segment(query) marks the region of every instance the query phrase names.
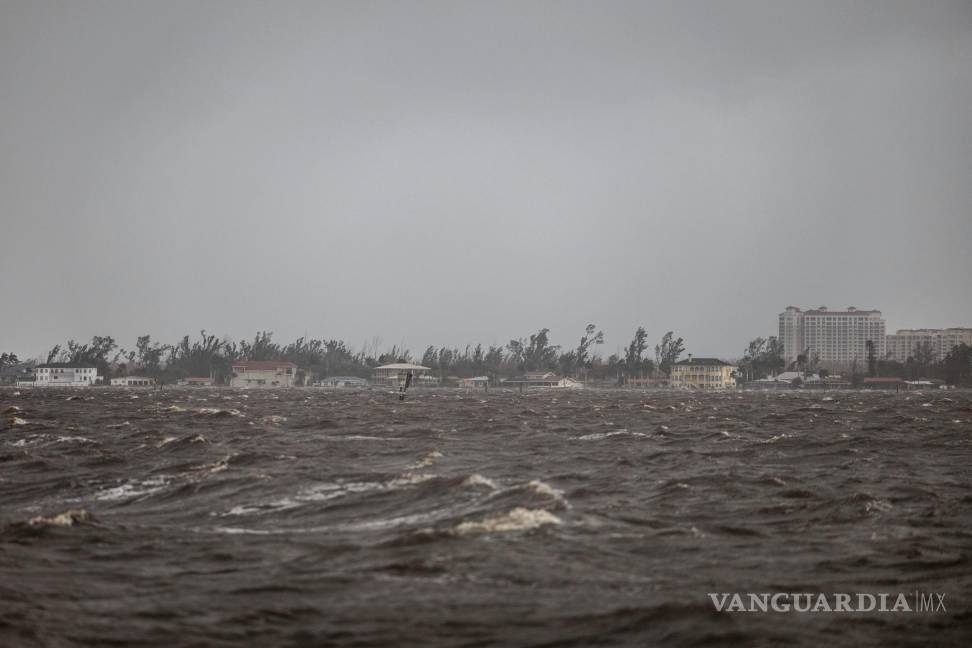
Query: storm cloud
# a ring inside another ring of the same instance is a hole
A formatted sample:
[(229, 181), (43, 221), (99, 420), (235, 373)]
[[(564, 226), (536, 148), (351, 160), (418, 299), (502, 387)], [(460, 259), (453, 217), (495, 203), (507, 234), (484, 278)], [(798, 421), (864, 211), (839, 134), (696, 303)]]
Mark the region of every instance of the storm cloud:
[(881, 308), (891, 331), (899, 327), (972, 325), (969, 243), (972, 239), (972, 3), (966, 2), (165, 2), (35, 2), (2, 0), (0, 9), (0, 347), (27, 357), (67, 339), (109, 333), (128, 346), (142, 333), (166, 342), (202, 329), (239, 338), (267, 328), (283, 340), (302, 335), (403, 343), (420, 352), (428, 344), (500, 343), (549, 326), (554, 343), (573, 344), (589, 321), (604, 329), (610, 354), (644, 324), (653, 340), (673, 328), (698, 355), (739, 356), (749, 338), (776, 333), (776, 316), (786, 305)]

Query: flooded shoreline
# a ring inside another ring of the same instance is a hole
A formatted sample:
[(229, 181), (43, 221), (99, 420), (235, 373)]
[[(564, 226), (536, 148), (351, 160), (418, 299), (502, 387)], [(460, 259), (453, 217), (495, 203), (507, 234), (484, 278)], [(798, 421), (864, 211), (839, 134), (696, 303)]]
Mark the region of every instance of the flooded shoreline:
[[(741, 644), (855, 645), (875, 643), (961, 645), (972, 622), (972, 484), (972, 396), (971, 392), (646, 392), (586, 390), (545, 392), (415, 390), (403, 403), (383, 390), (108, 389), (0, 390), (0, 642), (4, 645), (242, 645), (522, 645)], [(949, 611), (937, 614), (733, 614), (716, 612), (707, 592), (907, 592), (946, 591)]]

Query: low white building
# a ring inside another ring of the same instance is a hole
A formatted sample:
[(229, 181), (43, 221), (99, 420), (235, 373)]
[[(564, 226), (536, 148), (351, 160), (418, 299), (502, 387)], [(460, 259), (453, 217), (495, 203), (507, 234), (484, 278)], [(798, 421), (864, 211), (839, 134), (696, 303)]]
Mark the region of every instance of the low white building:
[(297, 365), (291, 362), (271, 361), (243, 361), (233, 363), (230, 387), (257, 388), (270, 388), (293, 387), (296, 379)]
[(36, 368), (33, 386), (42, 387), (54, 386), (75, 387), (82, 387), (94, 385), (99, 382), (99, 375), (96, 367), (63, 363), (51, 363), (40, 365)]
[(516, 387), (521, 390), (532, 388), (544, 388), (548, 389), (553, 388), (574, 389), (583, 387), (583, 384), (569, 377), (561, 377), (553, 372), (528, 372), (522, 376), (502, 380), (501, 385), (505, 387)]
[(435, 386), (439, 382), (437, 378), (429, 375), (430, 368), (419, 365), (407, 363), (394, 363), (374, 368), (373, 384), (381, 386), (399, 387), (405, 384), (406, 377), (410, 372), (413, 376), (411, 385)]
[(216, 383), (212, 377), (187, 377), (177, 381), (177, 385), (183, 386), (205, 387), (212, 386)]
[(316, 386), (327, 388), (366, 388), (370, 385), (367, 380), (359, 377), (347, 376), (333, 376), (320, 379), (316, 384)]
[(111, 386), (126, 386), (149, 387), (155, 385), (155, 380), (150, 378), (139, 376), (124, 376), (126, 377), (115, 378), (111, 379)]

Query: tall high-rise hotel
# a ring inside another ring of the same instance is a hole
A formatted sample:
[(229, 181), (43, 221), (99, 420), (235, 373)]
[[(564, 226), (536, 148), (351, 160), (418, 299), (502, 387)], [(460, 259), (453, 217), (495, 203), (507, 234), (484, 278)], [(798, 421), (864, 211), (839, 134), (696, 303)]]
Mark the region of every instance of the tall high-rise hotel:
[(779, 317), (779, 337), (784, 347), (784, 354), (787, 365), (795, 361), (800, 354), (809, 349), (809, 357), (818, 356), (822, 364), (833, 367), (849, 367), (855, 363), (865, 368), (867, 361), (867, 340), (873, 342), (876, 358), (884, 358), (886, 353), (885, 322), (879, 310), (862, 310), (852, 307), (839, 311), (829, 310), (825, 307), (803, 311), (790, 305)]

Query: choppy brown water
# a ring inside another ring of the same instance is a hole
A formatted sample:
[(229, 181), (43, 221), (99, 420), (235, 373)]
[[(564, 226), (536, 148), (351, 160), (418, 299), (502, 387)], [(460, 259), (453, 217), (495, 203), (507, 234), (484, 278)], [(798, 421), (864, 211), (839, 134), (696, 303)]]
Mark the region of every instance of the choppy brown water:
[[(249, 393), (218, 389), (148, 391), (101, 389), (0, 391), (0, 646), (461, 645), (966, 645), (972, 633), (972, 396), (968, 393), (740, 393), (488, 392), (415, 391), (401, 404), (390, 393), (299, 390)], [(706, 595), (711, 592), (912, 592), (946, 592), (947, 614), (717, 613)]]

